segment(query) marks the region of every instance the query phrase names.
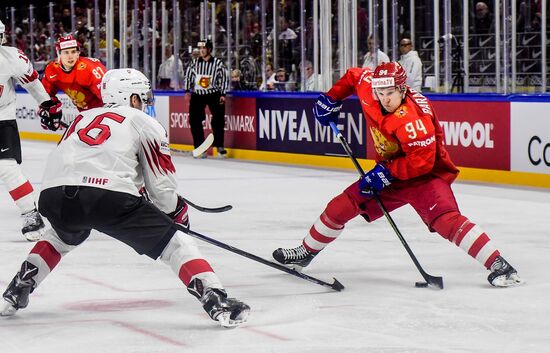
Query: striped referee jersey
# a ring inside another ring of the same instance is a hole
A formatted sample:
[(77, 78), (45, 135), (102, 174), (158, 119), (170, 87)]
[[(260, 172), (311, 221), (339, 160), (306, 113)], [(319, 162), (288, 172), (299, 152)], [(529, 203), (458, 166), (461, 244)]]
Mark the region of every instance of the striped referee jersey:
[(185, 77), (186, 81), (185, 86), (186, 89), (200, 95), (215, 93), (220, 93), (224, 96), (229, 88), (229, 75), (225, 66), (221, 60), (212, 56), (206, 61), (200, 57), (192, 61), (192, 62), (187, 69)]

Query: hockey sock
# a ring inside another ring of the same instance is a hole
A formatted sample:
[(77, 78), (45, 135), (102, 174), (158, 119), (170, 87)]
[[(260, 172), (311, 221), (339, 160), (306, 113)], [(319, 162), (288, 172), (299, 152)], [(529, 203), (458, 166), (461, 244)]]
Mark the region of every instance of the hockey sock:
[(22, 214), (31, 211), (35, 208), (35, 204), (34, 191), (32, 186), (22, 173), (20, 167), (14, 159), (2, 159), (0, 162), (0, 178), (6, 186), (13, 200), (20, 209)]
[(325, 211), (319, 218), (312, 226), (309, 231), (309, 234), (304, 238), (303, 243), (304, 246), (309, 252), (316, 253), (322, 250), (329, 244), (337, 238), (342, 232), (344, 228), (344, 225), (339, 225), (332, 221), (326, 214)]
[(203, 258), (196, 245), (193, 239), (180, 231), (177, 231), (172, 238), (163, 251), (160, 257), (161, 261), (171, 267), (185, 285), (188, 287), (192, 280), (196, 278), (201, 280), (205, 288), (211, 287), (216, 288), (224, 288), (208, 262)]
[(355, 209), (346, 194), (341, 194), (329, 202), (325, 210), (309, 230), (309, 234), (303, 239), (303, 244), (306, 249), (311, 252), (316, 253), (322, 250), (339, 236), (342, 232), (344, 228), (344, 224), (350, 219), (356, 216), (358, 214), (353, 210)]
[(454, 211), (442, 215), (435, 220), (431, 227), (443, 237), (452, 242), (489, 269), (491, 265), (500, 254), (498, 250), (493, 244), (485, 232), (478, 226), (470, 221), (458, 212)]
[(26, 260), (38, 268), (38, 273), (33, 278), (35, 281), (37, 286), (44, 280), (46, 276), (50, 274), (57, 265), (63, 256), (76, 247), (74, 246), (68, 245), (59, 238), (53, 229), (48, 229), (44, 235), (42, 240), (37, 243), (30, 252)]

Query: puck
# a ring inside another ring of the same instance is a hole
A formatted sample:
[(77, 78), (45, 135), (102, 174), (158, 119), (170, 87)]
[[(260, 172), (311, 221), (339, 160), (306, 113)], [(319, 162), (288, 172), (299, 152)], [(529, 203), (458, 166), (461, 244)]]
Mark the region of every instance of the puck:
[(419, 288), (423, 288), (428, 287), (428, 283), (426, 282), (416, 282), (415, 285), (415, 287)]

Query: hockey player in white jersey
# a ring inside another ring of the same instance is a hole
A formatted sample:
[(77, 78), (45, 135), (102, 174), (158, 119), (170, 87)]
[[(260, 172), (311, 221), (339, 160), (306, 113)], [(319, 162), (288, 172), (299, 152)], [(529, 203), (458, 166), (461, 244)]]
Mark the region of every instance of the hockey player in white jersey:
[(5, 25), (0, 21), (0, 180), (7, 188), (11, 197), (19, 208), (23, 218), (22, 234), (30, 241), (37, 241), (45, 231), (44, 224), (35, 206), (35, 196), (33, 187), (29, 181), (23, 174), (19, 165), (22, 161), (20, 138), (16, 118), (16, 103), (15, 82), (17, 82), (30, 93), (35, 100), (40, 104), (39, 114), (49, 117), (50, 128), (55, 130), (54, 125), (59, 124), (61, 117), (61, 104), (57, 98), (50, 98), (39, 79), (31, 63), (24, 53), (16, 48), (3, 46), (5, 42)]
[[(57, 147), (49, 156), (39, 199), (39, 210), (52, 226), (32, 250), (3, 295), (5, 306), (0, 308), (0, 315), (9, 316), (28, 305), (29, 296), (65, 255), (88, 238), (91, 229), (95, 229), (129, 245), (138, 253), (157, 259), (170, 266), (191, 293), (198, 298), (208, 315), (225, 327), (235, 326), (246, 321), (250, 308), (245, 304), (227, 295), (219, 279), (190, 236), (178, 230), (176, 224), (188, 227), (187, 204), (176, 192), (175, 168), (171, 160), (167, 135), (161, 124), (143, 112), (152, 99), (149, 80), (139, 71), (132, 69), (109, 70), (102, 79), (101, 92), (105, 107), (82, 111), (71, 124)], [(141, 196), (139, 191), (144, 184), (151, 201)]]

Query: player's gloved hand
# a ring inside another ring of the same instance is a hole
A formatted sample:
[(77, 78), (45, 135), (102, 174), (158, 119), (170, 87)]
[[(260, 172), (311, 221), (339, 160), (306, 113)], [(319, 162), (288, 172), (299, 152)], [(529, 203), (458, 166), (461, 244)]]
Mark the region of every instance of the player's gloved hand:
[(322, 93), (318, 98), (313, 108), (313, 113), (315, 118), (320, 124), (324, 126), (328, 126), (332, 122), (336, 123), (342, 106), (342, 101), (338, 100), (335, 100), (328, 96)]
[(53, 96), (50, 100), (42, 102), (39, 107), (38, 114), (41, 119), (41, 124), (44, 129), (55, 131), (59, 128), (61, 124), (62, 112), (62, 104), (57, 97)]
[(383, 188), (389, 186), (393, 178), (388, 170), (381, 164), (376, 164), (376, 166), (368, 172), (366, 173), (364, 177), (360, 179), (359, 186), (361, 194), (367, 196), (372, 196), (376, 193), (380, 192)]
[(177, 203), (176, 208), (173, 212), (167, 214), (173, 221), (174, 223), (179, 224), (183, 226), (188, 229), (189, 229), (190, 224), (189, 223), (188, 210), (188, 206), (186, 202), (184, 200), (182, 196), (178, 195), (178, 199)]

